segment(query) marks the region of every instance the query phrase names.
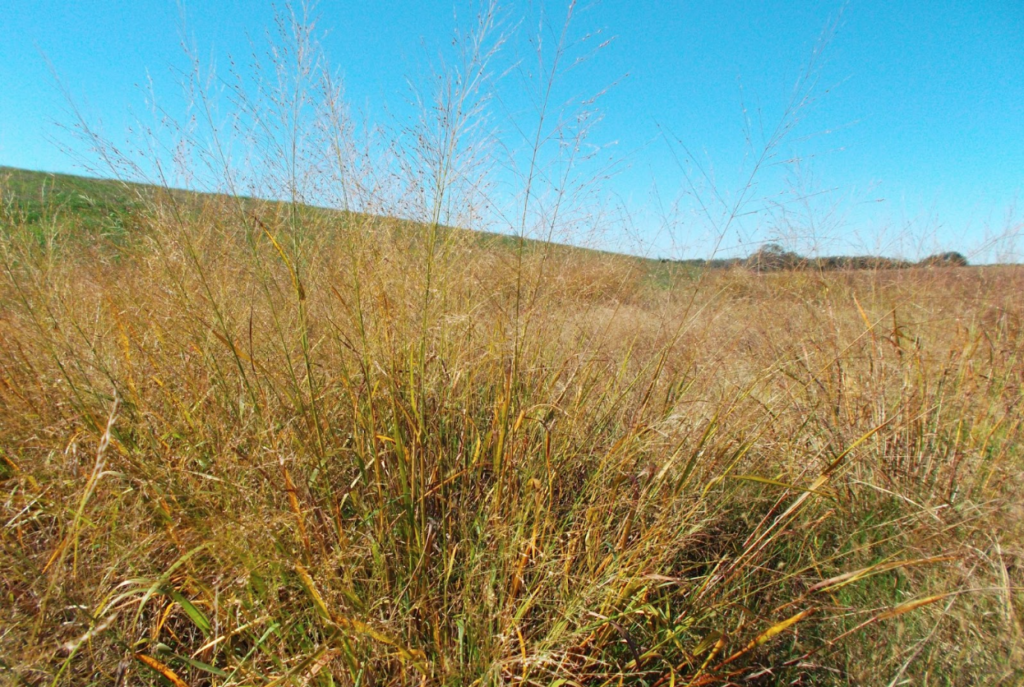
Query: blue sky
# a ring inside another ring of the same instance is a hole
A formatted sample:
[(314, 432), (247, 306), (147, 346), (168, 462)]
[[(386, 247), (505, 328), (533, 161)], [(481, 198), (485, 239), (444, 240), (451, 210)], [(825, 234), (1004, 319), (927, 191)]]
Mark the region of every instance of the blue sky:
[[(630, 217), (630, 230), (606, 245), (656, 255), (704, 255), (715, 245), (725, 252), (745, 252), (756, 242), (777, 237), (804, 251), (875, 252), (913, 256), (939, 248), (975, 252), (990, 234), (1003, 231), (1024, 183), (1024, 6), (1017, 0), (919, 2), (871, 0), (840, 2), (678, 2), (602, 0), (580, 3), (573, 25), (574, 36), (592, 33), (615, 40), (563, 79), (561, 97), (580, 99), (612, 86), (598, 103), (602, 117), (590, 136), (614, 162), (615, 175), (602, 182), (602, 199), (617, 217)], [(145, 97), (139, 86), (152, 77), (157, 93), (174, 93), (174, 69), (183, 67), (178, 28), (179, 8), (174, 0), (0, 0), (0, 164), (53, 171), (81, 171), (54, 142), (63, 140), (55, 123), (70, 121), (48, 60), (89, 118), (113, 133), (128, 127)], [(319, 9), (325, 52), (344, 77), (347, 100), (370, 118), (408, 116), (411, 83), (429, 74), (429, 64), (450, 49), (453, 27), (473, 15), (475, 3), (403, 1), (375, 3), (322, 0)], [(714, 173), (715, 185), (728, 204), (744, 188), (752, 158), (762, 144), (759, 122), (769, 128), (778, 121), (822, 31), (840, 16), (816, 73), (815, 99), (779, 149), (773, 165), (760, 172), (738, 219), (720, 245), (712, 237), (723, 222), (702, 216), (682, 172), (688, 171), (705, 201), (710, 197), (698, 170)], [(229, 55), (242, 62), (273, 19), (271, 3), (257, 0), (213, 0), (187, 5), (188, 27), (204, 57), (225, 65)], [(562, 2), (521, 2), (506, 7), (506, 23), (531, 29), (542, 12), (557, 23), (566, 9)], [(749, 147), (745, 137), (744, 105), (755, 135)], [(982, 260), (995, 258), (992, 248), (975, 255)], [(528, 102), (509, 95), (513, 108)]]

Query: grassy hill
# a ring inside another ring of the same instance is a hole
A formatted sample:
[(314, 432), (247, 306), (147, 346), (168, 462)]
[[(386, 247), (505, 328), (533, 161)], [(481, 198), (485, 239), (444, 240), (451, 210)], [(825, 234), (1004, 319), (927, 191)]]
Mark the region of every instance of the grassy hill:
[[(74, 175), (25, 170), (0, 166), (0, 194), (3, 216), (10, 223), (25, 227), (40, 227), (44, 225), (65, 225), (86, 233), (122, 238), (131, 217), (145, 212), (162, 199), (171, 199), (193, 211), (210, 206), (230, 206), (261, 214), (280, 215), (287, 212), (288, 204), (250, 198), (234, 199), (222, 195), (160, 188), (156, 186)], [(358, 222), (370, 219), (357, 213), (348, 213), (310, 206), (301, 206), (300, 211), (318, 222), (331, 221), (342, 224), (353, 220)], [(512, 236), (485, 232), (472, 232), (481, 245), (515, 248), (519, 240)], [(424, 232), (428, 227), (414, 222), (375, 217), (399, 232)], [(602, 251), (525, 239), (528, 250), (536, 250), (548, 244), (564, 250), (598, 254)], [(445, 233), (453, 230), (448, 227), (440, 227)]]
[(137, 193), (148, 193), (154, 190), (139, 186), (126, 186), (117, 182), (70, 175), (23, 170), (0, 166), (0, 192), (2, 196), (2, 211), (7, 221), (29, 226), (35, 226), (46, 223), (70, 223), (92, 231), (119, 230), (123, 228), (123, 218), (137, 206)]
[[(61, 240), (75, 242), (87, 237), (101, 237), (111, 245), (122, 246), (130, 241), (133, 219), (152, 212), (155, 205), (173, 205), (190, 213), (209, 211), (232, 215), (256, 213), (266, 221), (282, 222), (289, 212), (289, 204), (248, 198), (236, 199), (221, 195), (160, 188), (155, 186), (73, 175), (33, 171), (0, 166), (0, 219), (45, 241), (56, 232), (61, 234)], [(521, 248), (527, 253), (554, 253), (562, 257), (576, 256), (591, 261), (612, 261), (621, 269), (633, 271), (652, 284), (665, 287), (681, 279), (691, 279), (706, 268), (724, 268), (737, 266), (737, 261), (657, 260), (526, 238), (522, 242), (512, 235), (438, 227), (440, 235), (456, 234), (484, 248), (512, 254)], [(408, 238), (427, 235), (429, 227), (415, 222), (384, 217), (374, 217), (309, 206), (300, 206), (306, 227), (330, 233), (368, 224)]]
[(1024, 520), (1019, 497), (1024, 480), (1024, 268), (710, 271), (697, 279), (651, 280), (662, 263), (359, 215), (14, 171), (7, 174), (0, 249), (0, 682), (23, 685), (524, 685), (1017, 684), (1024, 680)]
[[(219, 195), (163, 189), (153, 186), (71, 175), (24, 170), (0, 166), (0, 196), (3, 200), (2, 211), (10, 222), (41, 231), (44, 226), (69, 225), (79, 232), (103, 235), (114, 241), (123, 241), (132, 216), (142, 212), (156, 199), (172, 195), (180, 203), (193, 208), (208, 204), (230, 204), (230, 199)], [(825, 271), (867, 269), (902, 269), (915, 266), (912, 262), (876, 256), (839, 256), (806, 258), (771, 244), (745, 258), (683, 259), (653, 259), (618, 256), (648, 275), (654, 283), (668, 285), (681, 278), (690, 278), (707, 269), (749, 268), (759, 272), (785, 270)], [(481, 245), (516, 250), (519, 240), (513, 236), (483, 232), (472, 232)], [(528, 251), (547, 250), (576, 251), (592, 255), (612, 255), (599, 251), (526, 239), (524, 243)], [(919, 266), (960, 266), (968, 263), (959, 253), (942, 253), (922, 259)], [(244, 207), (281, 214), (287, 205), (248, 198), (240, 200)], [(305, 206), (301, 211), (317, 216), (320, 221), (343, 218), (345, 213)], [(426, 228), (413, 222), (389, 220), (395, 230), (421, 234)]]

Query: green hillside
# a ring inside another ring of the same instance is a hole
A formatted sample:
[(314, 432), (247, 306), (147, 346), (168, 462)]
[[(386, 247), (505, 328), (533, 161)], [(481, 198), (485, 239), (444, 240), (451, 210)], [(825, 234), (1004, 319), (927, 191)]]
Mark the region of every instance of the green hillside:
[(0, 167), (0, 191), (2, 202), (0, 218), (26, 225), (40, 225), (72, 222), (81, 227), (94, 230), (123, 229), (125, 216), (137, 206), (139, 192), (152, 192), (152, 188), (139, 185), (128, 185), (112, 181), (62, 174), (57, 174)]
[[(73, 228), (87, 233), (119, 237), (124, 234), (132, 216), (145, 211), (151, 204), (169, 193), (188, 207), (227, 203), (229, 197), (216, 194), (161, 188), (157, 186), (81, 176), (28, 170), (0, 166), (0, 219), (11, 225), (42, 229), (48, 227)], [(283, 212), (289, 205), (283, 203), (246, 198), (241, 201), (243, 209), (271, 214)], [(302, 206), (300, 212), (314, 215), (317, 219), (355, 217), (367, 219), (364, 215), (310, 206)], [(486, 232), (473, 232), (483, 244), (513, 248), (518, 240), (512, 236)], [(426, 227), (416, 222), (386, 218), (376, 218), (398, 231), (423, 231)], [(535, 249), (545, 245), (557, 245), (559, 249), (598, 253), (602, 251), (526, 239), (528, 247)], [(445, 226), (442, 231), (452, 231)]]

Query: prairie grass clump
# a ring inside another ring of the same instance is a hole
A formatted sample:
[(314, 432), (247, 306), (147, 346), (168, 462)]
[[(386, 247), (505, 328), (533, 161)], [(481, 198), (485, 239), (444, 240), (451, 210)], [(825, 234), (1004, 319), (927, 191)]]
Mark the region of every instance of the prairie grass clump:
[[(375, 217), (313, 213), (299, 219), (311, 238), (292, 252), (284, 248), (290, 220), (283, 206), (257, 204), (240, 216), (216, 200), (188, 215), (159, 203), (135, 218), (137, 232), (128, 248), (97, 243), (69, 252), (4, 233), (2, 298), (5, 669), (14, 680), (76, 684), (167, 679), (192, 684), (475, 682), (726, 682), (743, 676), (872, 682), (880, 675), (925, 671), (952, 683), (1019, 674), (1020, 436), (1021, 272), (1013, 267), (836, 274), (722, 272), (666, 290), (645, 285), (634, 260), (553, 248), (525, 256), (454, 231), (434, 267), (435, 304), (424, 318), (424, 242)], [(532, 295), (515, 327), (516, 281)]]
[[(0, 245), (0, 513), (2, 517), (0, 672), (14, 684), (327, 685), (423, 684), (858, 684), (1011, 682), (1022, 677), (1021, 423), (1024, 271), (1013, 267), (757, 273), (738, 268), (665, 283), (650, 278), (653, 267), (636, 259), (525, 241), (528, 216), (547, 217), (524, 192), (517, 240), (476, 235), (448, 217), (473, 217), (472, 209), (449, 213), (448, 179), (457, 178), (459, 141), (441, 136), (434, 168), (417, 222), (387, 218), (395, 199), (362, 182), (345, 187), (359, 200), (338, 213), (297, 203), (298, 173), (285, 177), (285, 203), (123, 186), (134, 194), (127, 235), (74, 235), (64, 216), (5, 214)], [(449, 127), (463, 109), (443, 110)]]

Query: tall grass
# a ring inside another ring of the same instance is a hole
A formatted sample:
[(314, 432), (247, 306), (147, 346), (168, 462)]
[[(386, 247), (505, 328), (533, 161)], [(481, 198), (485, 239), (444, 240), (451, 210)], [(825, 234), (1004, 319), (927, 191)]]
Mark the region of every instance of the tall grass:
[[(552, 227), (551, 206), (522, 188), (517, 242), (486, 241), (457, 226), (483, 186), (469, 183), (463, 138), (491, 49), (478, 42), (461, 72), (446, 81), (416, 158), (381, 163), (411, 170), (401, 189), (344, 177), (348, 213), (302, 206), (301, 156), (284, 165), (276, 201), (243, 200), (227, 154), (218, 162), (234, 196), (144, 195), (132, 215), (130, 239), (40, 240), (8, 211), (0, 244), (0, 472), (2, 522), (0, 673), (13, 684), (329, 685), (440, 684), (1009, 684), (1022, 678), (1021, 423), (1024, 271), (1011, 267), (771, 274), (723, 270), (665, 287), (636, 259), (527, 243), (531, 216)], [(334, 165), (308, 177), (326, 183), (353, 168), (350, 140), (336, 139)], [(339, 105), (332, 92), (313, 120), (340, 137)], [(304, 133), (294, 108), (283, 149), (301, 152)], [(419, 224), (384, 217), (396, 204), (423, 209)], [(552, 178), (527, 166), (525, 179)]]

